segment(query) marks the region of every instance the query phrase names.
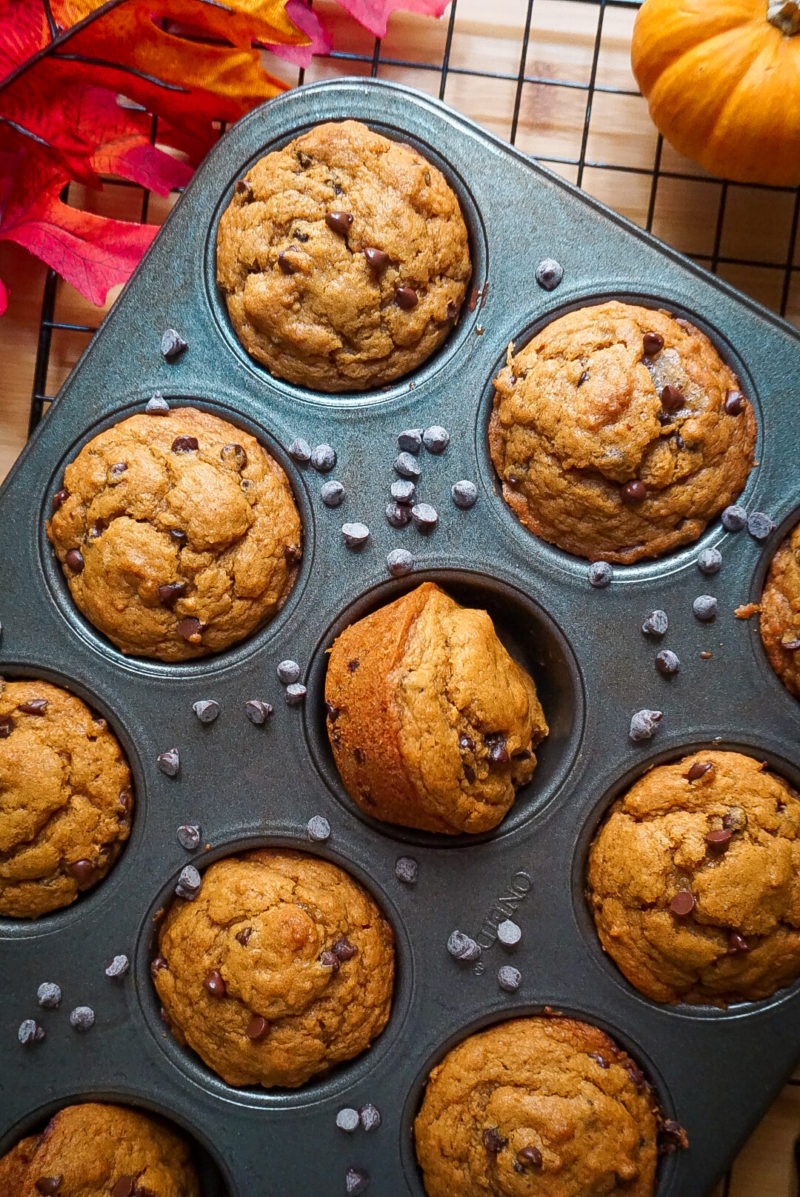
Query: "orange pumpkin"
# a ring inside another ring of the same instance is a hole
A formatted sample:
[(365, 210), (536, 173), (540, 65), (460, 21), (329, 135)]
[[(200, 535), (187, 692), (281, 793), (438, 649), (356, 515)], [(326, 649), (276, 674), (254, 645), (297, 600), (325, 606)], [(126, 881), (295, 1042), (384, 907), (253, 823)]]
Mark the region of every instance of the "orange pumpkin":
[(714, 174), (738, 181), (793, 186), (800, 184), (800, 3), (788, 0), (645, 0), (635, 22), (632, 47), (632, 66), (641, 91), (648, 100), (652, 119), (665, 138), (678, 150)]

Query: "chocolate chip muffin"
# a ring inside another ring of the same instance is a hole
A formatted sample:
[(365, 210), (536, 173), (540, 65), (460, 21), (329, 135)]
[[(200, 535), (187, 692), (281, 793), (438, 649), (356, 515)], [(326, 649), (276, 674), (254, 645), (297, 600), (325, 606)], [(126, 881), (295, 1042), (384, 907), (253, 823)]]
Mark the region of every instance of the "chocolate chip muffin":
[(61, 1197), (200, 1197), (200, 1188), (187, 1143), (159, 1119), (128, 1108), (109, 1104), (87, 1103), (65, 1107), (54, 1116), (41, 1133), (24, 1139), (0, 1160), (0, 1191), (8, 1197), (41, 1197), (44, 1193)]
[(83, 614), (124, 653), (174, 662), (218, 652), (243, 639), (276, 614), (291, 591), (301, 554), (301, 520), (284, 470), (252, 436), (206, 411), (186, 406), (158, 414), (137, 414), (94, 436), (65, 471), (63, 488), (53, 498), (53, 516), (46, 527), (74, 599)]
[(133, 803), (131, 775), (119, 744), (102, 717), (95, 715), (80, 699), (53, 685), (35, 680), (0, 681), (0, 915), (31, 919), (70, 904), (80, 893), (98, 883), (114, 864), (129, 833)]
[[(634, 1061), (598, 1028), (562, 1017), (531, 1017), (512, 1020), (471, 1036), (455, 1047), (431, 1073), (414, 1130), (417, 1153), (428, 1197), (526, 1197), (617, 1197), (652, 1197), (655, 1187), (659, 1117), (653, 1095)], [(671, 1124), (675, 1128), (685, 1145), (685, 1132)]]
[(456, 196), (440, 172), (413, 147), (389, 140), (354, 120), (320, 125), (258, 161), (235, 187), (233, 197), (220, 222), (217, 241), (217, 277), (236, 333), (246, 351), (276, 376), (316, 390), (338, 392), (382, 386), (418, 367), (442, 344), (458, 317), (471, 273), (467, 231)]
[(450, 834), (483, 832), (496, 826), (512, 806), (517, 788), (530, 780), (537, 762), (533, 751), (549, 732), (532, 677), (505, 651), (487, 612), (462, 607), (430, 581), (344, 630), (331, 649), (325, 688), (328, 734), (338, 770), (351, 797), (368, 815), (395, 824)]
[(659, 1002), (722, 1005), (765, 998), (800, 975), (800, 800), (785, 780), (771, 772), (763, 763), (736, 752), (702, 751), (647, 772), (614, 806), (591, 846), (589, 861), (589, 898), (601, 943), (630, 982), (647, 997)]
[(753, 462), (756, 418), (736, 379), (707, 337), (690, 323), (666, 313), (619, 302), (610, 302), (574, 311), (551, 322), (516, 355), (510, 345), (507, 364), (494, 383), (496, 393), (489, 431), (491, 456), (507, 503), (527, 529), (572, 554), (626, 564), (656, 556), (697, 539), (704, 529), (743, 489)]
[(192, 901), (173, 901), (159, 933), (159, 953), (152, 965), (153, 978), (171, 1030), (180, 1042), (189, 1046), (229, 1084), (293, 1088), (364, 1051), (381, 1032), (389, 1018), (393, 987), (394, 955), (392, 930), (367, 892), (341, 869), (322, 859), (292, 851), (263, 849), (218, 861), (205, 872), (199, 896)]
[(760, 627), (762, 640), (772, 667), (790, 692), (800, 698), (800, 523), (798, 523), (777, 550), (771, 564), (761, 597)]

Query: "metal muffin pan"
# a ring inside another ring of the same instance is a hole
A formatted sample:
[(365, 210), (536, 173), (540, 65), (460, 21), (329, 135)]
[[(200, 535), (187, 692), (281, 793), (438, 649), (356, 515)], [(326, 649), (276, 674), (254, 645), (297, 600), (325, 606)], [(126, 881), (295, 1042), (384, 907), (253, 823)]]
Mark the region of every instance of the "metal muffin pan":
[[(348, 1167), (369, 1173), (369, 1193), (423, 1197), (410, 1132), (429, 1067), (466, 1034), (495, 1021), (548, 1008), (569, 1012), (607, 1029), (647, 1071), (666, 1115), (687, 1127), (691, 1147), (661, 1161), (657, 1197), (706, 1195), (800, 1057), (800, 983), (763, 1002), (719, 1009), (659, 1006), (633, 990), (598, 946), (583, 895), (586, 852), (593, 831), (621, 787), (654, 763), (720, 741), (769, 760), (796, 785), (799, 705), (771, 673), (754, 622), (735, 620), (733, 608), (759, 596), (767, 561), (800, 509), (794, 388), (799, 336), (791, 327), (482, 130), (425, 96), (394, 84), (346, 79), (293, 90), (239, 122), (208, 157), (0, 491), (1, 624), (0, 674), (46, 678), (73, 689), (106, 716), (128, 752), (137, 788), (132, 837), (108, 878), (71, 907), (31, 922), (1, 919), (3, 1068), (0, 1072), (0, 1153), (67, 1101), (107, 1098), (157, 1110), (191, 1133), (205, 1152), (206, 1197), (333, 1197), (344, 1192)], [(618, 569), (606, 591), (588, 586), (585, 563), (535, 538), (518, 523), (499, 495), (485, 443), (493, 378), (511, 340), (519, 344), (555, 314), (613, 295), (686, 314), (709, 332), (757, 408), (758, 458), (740, 502), (769, 513), (779, 527), (764, 544), (713, 523), (697, 543), (658, 560)], [(442, 168), (465, 206), (479, 296), (429, 363), (385, 390), (331, 396), (275, 381), (238, 347), (214, 283), (215, 228), (236, 180), (254, 160), (317, 122), (351, 117), (418, 147)], [(174, 403), (196, 402), (257, 434), (286, 468), (304, 521), (304, 560), (293, 594), (271, 624), (222, 654), (174, 666), (124, 657), (77, 613), (42, 528), (64, 466), (98, 429), (141, 408), (156, 389)], [(284, 844), (319, 853), (346, 868), (372, 891), (396, 931), (398, 976), (390, 1024), (367, 1053), (295, 1091), (232, 1089), (174, 1040), (161, 1022), (149, 972), (156, 922), (181, 870), (257, 844)], [(475, 839), (438, 837), (376, 823), (358, 812), (339, 782), (326, 742), (322, 704), (326, 650), (342, 625), (426, 579), (492, 612), (502, 636), (538, 679), (552, 729), (537, 771), (498, 830)], [(435, 423), (448, 427), (452, 440), (441, 457), (422, 452), (418, 494), (437, 508), (441, 521), (432, 536), (391, 529), (384, 518), (398, 431)], [(296, 435), (335, 446), (346, 501), (331, 511), (318, 499), (322, 476), (293, 462), (286, 451)], [(668, 681), (653, 668), (656, 648), (638, 629), (652, 608), (665, 607), (672, 623), (665, 644), (679, 653), (682, 672)], [(382, 1111), (379, 1130), (345, 1135), (334, 1126), (337, 1109), (370, 1102)], [(301, 663), (308, 693), (304, 708), (286, 706), (275, 665), (288, 656)], [(477, 966), (458, 965), (444, 948), (456, 926), (476, 936), (485, 948)], [(642, 747), (628, 740), (629, 716), (643, 706), (665, 711), (655, 739)], [(512, 913), (523, 927), (523, 943), (511, 956), (495, 941), (495, 924)], [(389, 579), (385, 554), (400, 545), (415, 552), (417, 569), (401, 581)], [(562, 285), (550, 294), (535, 285), (535, 265), (553, 256), (566, 268)], [(344, 547), (339, 528), (347, 519), (367, 522), (372, 537), (359, 553)], [(449, 486), (461, 477), (475, 480), (480, 499), (470, 512), (453, 506)], [(61, 1011), (39, 1011), (35, 991), (43, 980), (56, 980), (65, 992)], [(698, 549), (714, 544), (724, 553), (722, 573), (705, 578), (694, 565)], [(171, 363), (160, 355), (161, 333), (171, 326), (185, 336), (189, 350)], [(721, 599), (716, 623), (698, 624), (690, 604), (702, 592)], [(252, 697), (272, 701), (276, 712), (263, 728), (248, 723), (243, 704)], [(203, 848), (192, 854), (179, 847), (174, 831), (184, 821), (201, 824)], [(70, 1029), (66, 1013), (78, 1003), (94, 1007), (97, 1023), (84, 1035)], [(37, 1016), (48, 1036), (30, 1049), (16, 1044), (17, 1025)], [(180, 750), (181, 772), (172, 780), (157, 770), (156, 755), (174, 745)], [(513, 996), (497, 988), (496, 969), (513, 961), (523, 980)], [(328, 843), (312, 846), (304, 829), (315, 813), (332, 824)], [(394, 874), (400, 854), (418, 859), (418, 883), (404, 886)], [(211, 726), (198, 723), (191, 703), (216, 698), (222, 713)], [(117, 952), (131, 957), (130, 974), (111, 982), (103, 968)]]

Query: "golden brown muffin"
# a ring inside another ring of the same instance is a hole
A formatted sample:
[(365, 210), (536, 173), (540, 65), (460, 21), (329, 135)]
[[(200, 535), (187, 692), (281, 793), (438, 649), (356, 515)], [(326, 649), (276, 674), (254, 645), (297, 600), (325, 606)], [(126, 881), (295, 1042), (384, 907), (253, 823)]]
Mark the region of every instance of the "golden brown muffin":
[(103, 718), (94, 714), (80, 699), (62, 689), (41, 681), (4, 681), (0, 677), (0, 914), (30, 919), (72, 903), (80, 891), (87, 890), (103, 878), (115, 862), (129, 833), (133, 801), (130, 771), (120, 746)]
[(87, 1103), (65, 1107), (52, 1118), (41, 1134), (26, 1138), (0, 1160), (0, 1192), (9, 1197), (38, 1197), (48, 1192), (64, 1197), (150, 1197), (200, 1197), (199, 1183), (186, 1142), (157, 1118), (127, 1108), (109, 1104)]
[(507, 365), (494, 382), (496, 392), (489, 432), (491, 454), (508, 504), (526, 528), (567, 551), (594, 560), (626, 563), (657, 556), (698, 538), (707, 524), (741, 493), (753, 463), (756, 423), (751, 404), (740, 394), (738, 381), (703, 332), (667, 313), (615, 301), (574, 311), (550, 323), (515, 356), (510, 345)]
[(155, 984), (175, 1038), (195, 1050), (228, 1084), (294, 1088), (365, 1050), (387, 1024), (392, 999), (394, 962), (393, 932), (369, 894), (344, 871), (322, 859), (287, 850), (264, 849), (218, 861), (205, 872), (199, 896), (193, 901), (173, 901), (159, 933), (159, 955), (151, 966)]
[(415, 1124), (416, 1149), (428, 1197), (623, 1197), (651, 1197), (654, 1192), (659, 1118), (653, 1096), (637, 1065), (606, 1034), (591, 1025), (560, 1017), (530, 1017), (512, 1020), (473, 1035), (455, 1047), (431, 1073), (422, 1107)]
[(589, 861), (589, 897), (601, 943), (633, 986), (655, 1001), (718, 1005), (765, 998), (800, 975), (800, 800), (784, 779), (770, 772), (763, 763), (736, 752), (702, 751), (648, 772), (614, 806), (591, 846)]
[(327, 730), (337, 766), (351, 798), (369, 815), (388, 822), (448, 834), (483, 832), (498, 825), (513, 803), (516, 788), (530, 780), (537, 762), (533, 750), (549, 732), (532, 677), (506, 653), (487, 612), (462, 607), (429, 581), (344, 630), (331, 649), (326, 681)]
[(230, 204), (220, 222), (217, 241), (217, 276), (235, 330), (245, 350), (277, 376), (313, 389), (338, 392), (381, 386), (417, 367), (444, 341), (460, 313), (471, 271), (467, 232), (457, 198), (440, 172), (410, 145), (391, 141), (356, 121), (322, 124), (261, 159), (237, 184)]
[(786, 687), (795, 696), (800, 697), (800, 522), (781, 544), (772, 560), (760, 601), (760, 627), (762, 640), (771, 665)]
[(185, 406), (160, 415), (137, 414), (94, 436), (64, 472), (64, 489), (53, 498), (54, 512), (47, 529), (76, 604), (88, 619), (125, 653), (176, 662), (220, 651), (247, 636), (277, 613), (292, 588), (300, 556), (301, 524), (291, 489), (282, 468), (251, 435), (208, 412)]

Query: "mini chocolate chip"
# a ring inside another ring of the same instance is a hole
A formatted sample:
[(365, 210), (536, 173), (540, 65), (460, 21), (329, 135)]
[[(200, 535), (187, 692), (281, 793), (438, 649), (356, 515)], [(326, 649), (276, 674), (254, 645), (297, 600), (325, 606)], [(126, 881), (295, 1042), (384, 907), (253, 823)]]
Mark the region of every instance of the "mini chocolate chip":
[(450, 440), (450, 433), (442, 426), (433, 425), (425, 429), (423, 433), (423, 443), (428, 452), (438, 455), (444, 452), (448, 445)]
[(497, 979), (500, 989), (506, 992), (515, 992), (520, 986), (522, 977), (521, 972), (515, 967), (508, 965), (504, 965), (499, 968), (497, 975)]
[(623, 485), (620, 491), (620, 497), (622, 502), (627, 505), (633, 505), (642, 502), (647, 496), (647, 489), (644, 483), (639, 480), (632, 480)]
[(199, 825), (184, 824), (177, 827), (176, 837), (179, 845), (188, 851), (193, 851), (199, 846), (201, 838), (201, 829)]
[(130, 965), (129, 958), (124, 954), (118, 954), (113, 957), (104, 970), (105, 975), (111, 979), (117, 979), (122, 977), (129, 971)]
[(400, 286), (395, 288), (395, 299), (397, 306), (404, 310), (410, 310), (417, 306), (418, 302), (418, 296), (416, 291), (412, 288), (408, 286)]
[(473, 769), (468, 764), (464, 763), (463, 766), (463, 770), (464, 776), (468, 783), (469, 784), (473, 784), (476, 779), (476, 775)]
[(485, 1128), (482, 1134), (482, 1140), (484, 1148), (489, 1152), (496, 1155), (506, 1146), (508, 1141), (500, 1133), (498, 1128), (495, 1127)]
[(672, 416), (665, 409), (658, 412), (656, 417), (658, 421), (662, 426), (666, 426), (672, 423)]
[(298, 437), (293, 440), (289, 447), (288, 451), (291, 457), (300, 464), (307, 464), (311, 458), (311, 448), (308, 442), (303, 439)]
[(669, 910), (678, 917), (686, 917), (693, 911), (696, 905), (696, 900), (693, 894), (688, 890), (681, 890), (672, 898), (669, 904)]
[(415, 483), (409, 479), (398, 479), (391, 484), (390, 491), (393, 500), (399, 504), (410, 505), (413, 503), (416, 489)]
[(316, 446), (312, 451), (310, 455), (310, 465), (319, 472), (327, 473), (331, 471), (335, 466), (337, 462), (337, 455), (335, 450), (330, 445), (322, 443)]
[(629, 737), (633, 742), (641, 742), (651, 739), (656, 733), (658, 722), (663, 718), (663, 712), (649, 709), (643, 709), (633, 714), (630, 722)]
[(347, 1169), (345, 1176), (345, 1191), (348, 1197), (355, 1197), (365, 1191), (369, 1183), (369, 1175), (362, 1169), (352, 1167)]
[(197, 438), (187, 435), (180, 435), (173, 440), (171, 447), (172, 452), (178, 454), (186, 453), (199, 450), (199, 444)]
[(518, 945), (522, 937), (521, 927), (511, 919), (505, 919), (498, 924), (497, 929), (497, 937), (499, 942), (506, 947), (514, 947)]
[(512, 760), (518, 761), (522, 761), (531, 759), (533, 755), (529, 749), (520, 749), (512, 752)]
[(15, 722), (10, 715), (2, 715), (0, 718), (0, 738), (8, 738), (15, 727)]
[(364, 760), (364, 754), (360, 748), (356, 747), (353, 751), (353, 756), (355, 760), (358, 764), (362, 764)]
[(610, 1067), (609, 1061), (605, 1057), (598, 1053), (590, 1053), (587, 1054), (601, 1069), (606, 1070)]
[(711, 762), (695, 762), (690, 768), (685, 777), (691, 782), (699, 779), (714, 769), (714, 764)]
[(273, 707), (270, 703), (256, 699), (252, 699), (245, 702), (245, 712), (248, 719), (251, 723), (257, 726), (263, 725), (273, 713)]
[(171, 528), (168, 533), (171, 538), (176, 542), (182, 546), (187, 541), (187, 535), (183, 530), (176, 528)]
[(361, 1125), (365, 1132), (369, 1133), (379, 1128), (382, 1122), (382, 1117), (380, 1112), (376, 1106), (371, 1103), (367, 1103), (359, 1109), (359, 1117)]
[(286, 687), (285, 694), (285, 700), (288, 706), (298, 706), (302, 704), (307, 694), (307, 687), (299, 683), (291, 683)]
[(340, 961), (346, 961), (352, 958), (358, 951), (357, 947), (350, 942), (346, 937), (342, 937), (334, 942), (331, 949)]
[(370, 534), (368, 526), (360, 522), (349, 522), (342, 525), (341, 532), (342, 538), (346, 546), (351, 549), (361, 548), (365, 544), (368, 539)]
[(708, 848), (713, 851), (721, 853), (726, 851), (730, 844), (733, 834), (731, 830), (722, 828), (709, 831), (705, 838)]
[(389, 255), (382, 250), (375, 247), (365, 247), (364, 252), (365, 257), (370, 268), (376, 274), (380, 274), (388, 265), (390, 261)]
[(406, 504), (400, 504), (396, 502), (390, 502), (385, 509), (385, 517), (390, 526), (396, 528), (404, 528), (410, 523), (412, 518), (410, 507)]
[(128, 465), (124, 462), (119, 462), (111, 465), (109, 472), (109, 476), (113, 479), (118, 478), (128, 470)]
[(351, 213), (340, 211), (326, 213), (325, 219), (327, 226), (334, 232), (345, 237), (353, 222), (353, 216)]
[(708, 595), (701, 595), (694, 600), (692, 606), (693, 612), (696, 618), (702, 622), (712, 622), (716, 617), (718, 609), (718, 601), (715, 597)]
[(662, 649), (656, 656), (655, 661), (658, 672), (664, 676), (672, 676), (680, 671), (680, 661), (677, 655), (672, 651), (668, 649)]
[(70, 549), (65, 556), (65, 563), (72, 572), (77, 574), (83, 571), (85, 563), (82, 553), (77, 549)]
[(409, 551), (402, 548), (391, 550), (386, 558), (387, 568), (391, 576), (396, 577), (401, 577), (406, 575), (413, 570), (415, 560), (413, 554)]
[(288, 247), (288, 251), (283, 251), (278, 254), (278, 266), (284, 275), (293, 275), (299, 268), (299, 264), (287, 256), (287, 253), (293, 252), (297, 252), (297, 247), (292, 245)]
[(254, 198), (254, 194), (252, 186), (246, 178), (236, 180), (234, 187), (234, 193), (241, 198), (244, 203), (252, 202)]
[(395, 875), (398, 880), (405, 884), (412, 885), (416, 884), (418, 877), (418, 863), (416, 859), (404, 856), (397, 858), (395, 865)]
[(539, 1149), (533, 1145), (529, 1145), (524, 1147), (518, 1152), (516, 1157), (518, 1161), (524, 1167), (528, 1166), (533, 1167), (541, 1167), (543, 1163), (543, 1158)]
[(744, 529), (747, 525), (748, 519), (746, 510), (742, 507), (737, 505), (732, 505), (725, 508), (721, 514), (721, 521), (725, 529), (730, 532), (738, 532)]
[(588, 371), (584, 370), (579, 377), (578, 381), (576, 385), (578, 389), (587, 381), (589, 376)]
[(457, 482), (451, 487), (451, 494), (454, 504), (459, 508), (465, 510), (472, 508), (477, 501), (478, 495), (477, 487), (472, 481), (464, 479)]
[(187, 865), (181, 871), (178, 882), (175, 888), (175, 892), (178, 897), (188, 901), (194, 901), (202, 887), (202, 878), (198, 870), (193, 865)]
[(47, 1036), (44, 1028), (33, 1019), (25, 1019), (20, 1024), (18, 1030), (18, 1040), (21, 1045), (25, 1046), (29, 1046), (42, 1041)]
[(595, 588), (605, 588), (610, 584), (614, 573), (613, 567), (608, 561), (596, 561), (589, 566), (587, 572), (587, 577), (591, 586)]
[(235, 936), (236, 940), (244, 947), (246, 947), (252, 934), (252, 927), (247, 927), (239, 931)]
[(259, 1015), (254, 1015), (249, 1022), (245, 1032), (247, 1038), (254, 1042), (258, 1042), (265, 1037), (269, 1030), (270, 1025), (264, 1017)]
[(69, 491), (65, 488), (63, 488), (55, 493), (52, 498), (52, 509), (53, 513), (57, 512), (69, 496)]
[(564, 274), (564, 269), (557, 260), (550, 258), (546, 258), (539, 263), (535, 270), (535, 279), (538, 285), (545, 290), (550, 291), (554, 290), (562, 282)]
[(642, 625), (642, 632), (646, 635), (662, 638), (667, 632), (669, 624), (667, 613), (660, 609), (657, 609), (650, 612), (645, 619)]
[(766, 540), (770, 535), (776, 526), (768, 515), (762, 512), (752, 512), (747, 519), (747, 529), (749, 534), (755, 539), (759, 541)]
[(217, 999), (223, 999), (226, 995), (226, 987), (224, 979), (218, 969), (214, 969), (208, 973), (203, 982), (203, 986), (211, 996)]
[(319, 962), (325, 967), (331, 969), (334, 974), (337, 973), (340, 967), (340, 963), (335, 954), (332, 951), (326, 950), (319, 955)]
[(458, 314), (459, 309), (459, 305), (452, 300), (449, 300), (446, 307), (446, 320), (455, 320)]
[(173, 607), (179, 598), (183, 597), (189, 588), (186, 582), (174, 582), (159, 585), (157, 591), (159, 599), (164, 606)]
[(688, 1135), (685, 1130), (678, 1122), (671, 1120), (665, 1120), (659, 1130), (659, 1154), (670, 1154), (679, 1149), (686, 1149), (689, 1145)]
[(313, 159), (308, 154), (301, 150), (297, 150), (296, 153), (297, 160), (303, 169), (307, 169), (312, 165)]
[(324, 505), (330, 508), (335, 508), (341, 505), (345, 497), (345, 489), (342, 483), (336, 480), (330, 480), (323, 483), (320, 489), (320, 497)]
[(19, 705), (18, 710), (33, 716), (43, 716), (47, 709), (48, 703), (47, 699), (35, 698)]
[(423, 443), (423, 435), (424, 429), (420, 428), (403, 430), (397, 437), (397, 443), (400, 450), (414, 454), (419, 453)]
[(510, 759), (505, 738), (499, 735), (490, 742), (489, 737), (485, 737), (489, 746), (489, 758), (492, 763), (499, 764), (507, 763)]
[(77, 1006), (69, 1013), (69, 1021), (72, 1028), (81, 1032), (85, 1032), (92, 1028), (95, 1022), (95, 1014), (92, 1008), (88, 1006)]
[(157, 755), (156, 762), (161, 772), (170, 777), (176, 777), (180, 768), (180, 760), (178, 748), (171, 748)]
[(67, 866), (67, 870), (75, 879), (78, 883), (79, 888), (90, 885), (95, 877), (95, 867), (91, 860), (84, 858), (72, 863)]
[(427, 503), (420, 503), (414, 505), (411, 509), (411, 515), (412, 521), (416, 529), (422, 533), (430, 533), (435, 529), (438, 523), (438, 514), (433, 506)]
[(452, 957), (463, 962), (470, 962), (478, 959), (481, 954), (481, 949), (478, 943), (470, 936), (459, 930), (454, 930), (450, 935), (447, 941), (447, 950)]
[(465, 734), (461, 734), (459, 737), (459, 749), (462, 751), (474, 751), (475, 747), (475, 741), (469, 736)]
[(794, 652), (800, 649), (800, 638), (793, 637), (789, 639), (781, 639), (781, 648), (786, 651)]
[(158, 972), (168, 969), (168, 961), (162, 956), (157, 956), (151, 961), (150, 968), (151, 977), (155, 978)]
[(660, 399), (665, 410), (670, 413), (676, 413), (685, 403), (685, 397), (681, 389), (675, 385), (668, 384), (663, 387), (660, 394)]
[(199, 700), (192, 704), (192, 708), (199, 721), (207, 724), (213, 722), (218, 716), (220, 712), (220, 704), (214, 700)]
[(160, 416), (168, 414), (170, 410), (170, 406), (160, 391), (155, 391), (148, 401), (145, 407), (146, 414)]
[(136, 1177), (129, 1175), (125, 1175), (115, 1185), (111, 1193), (111, 1197), (134, 1197), (136, 1182)]
[(324, 704), (326, 711), (326, 717), (329, 721), (334, 722), (337, 720), (342, 711), (333, 704), (326, 700)]
[(335, 1123), (337, 1128), (347, 1133), (352, 1133), (360, 1126), (360, 1116), (356, 1109), (350, 1107), (346, 1107), (339, 1110), (336, 1116)]
[(202, 631), (202, 624), (196, 617), (186, 617), (177, 624), (175, 629), (179, 636), (188, 642), (199, 643)]
[(637, 1091), (641, 1093), (647, 1089), (647, 1082), (644, 1074), (632, 1061), (628, 1059), (622, 1065)]
[(407, 451), (403, 451), (396, 456), (393, 463), (393, 467), (400, 476), (407, 479), (415, 480), (419, 478), (421, 474), (421, 468), (418, 462), (412, 454)]
[(732, 416), (738, 416), (744, 410), (745, 404), (745, 399), (741, 392), (735, 389), (727, 390), (724, 406), (726, 413)]
[(306, 831), (309, 839), (315, 842), (323, 842), (328, 840), (331, 834), (331, 829), (328, 820), (322, 816), (316, 815), (307, 822)]
[(59, 1007), (62, 999), (62, 992), (60, 987), (56, 984), (52, 982), (44, 982), (37, 988), (37, 997), (38, 1003), (42, 1008), (49, 1009), (54, 1009)]
[(161, 352), (164, 358), (168, 361), (172, 361), (179, 357), (188, 347), (187, 341), (173, 328), (169, 328), (164, 331), (161, 340)]
[(237, 472), (243, 471), (246, 467), (248, 463), (248, 458), (245, 449), (240, 445), (236, 443), (230, 443), (223, 446), (220, 452), (220, 456), (223, 462), (233, 465)]
[(745, 953), (750, 950), (750, 946), (748, 942), (739, 932), (731, 931), (728, 937), (728, 954), (734, 954)]
[(43, 1177), (38, 1178), (35, 1184), (37, 1192), (45, 1197), (57, 1193), (63, 1180), (63, 1175)]
[(701, 551), (698, 555), (696, 561), (699, 571), (707, 576), (712, 576), (716, 574), (720, 571), (722, 564), (722, 555), (718, 549), (714, 548), (709, 548)]
[(643, 336), (643, 348), (646, 356), (652, 357), (658, 354), (664, 348), (664, 338), (659, 334), (648, 330)]

